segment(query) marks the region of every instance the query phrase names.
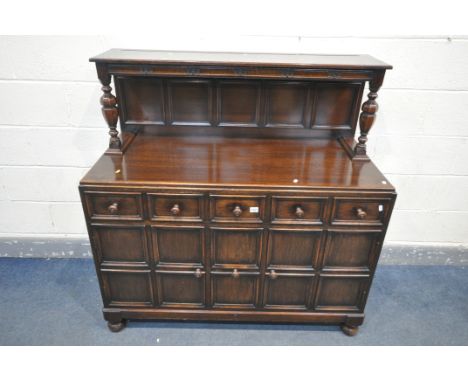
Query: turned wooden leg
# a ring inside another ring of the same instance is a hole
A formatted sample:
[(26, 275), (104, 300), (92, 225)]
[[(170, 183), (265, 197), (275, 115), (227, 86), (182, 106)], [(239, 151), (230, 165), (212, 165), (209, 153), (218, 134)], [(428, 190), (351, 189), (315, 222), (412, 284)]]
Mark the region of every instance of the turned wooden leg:
[(341, 327), (342, 332), (349, 336), (355, 336), (358, 332), (359, 328), (358, 326), (354, 326), (347, 324), (342, 324)]
[(115, 322), (108, 321), (107, 325), (111, 332), (118, 332), (120, 331), (126, 326), (127, 320), (122, 319), (121, 321)]

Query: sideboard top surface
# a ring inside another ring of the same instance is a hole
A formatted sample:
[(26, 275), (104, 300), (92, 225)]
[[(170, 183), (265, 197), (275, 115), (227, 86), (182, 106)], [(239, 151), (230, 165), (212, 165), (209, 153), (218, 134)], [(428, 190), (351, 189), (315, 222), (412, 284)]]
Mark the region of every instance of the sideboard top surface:
[(139, 50), (129, 49), (111, 49), (90, 59), (91, 62), (104, 63), (110, 64), (115, 63), (156, 64), (185, 65), (189, 64), (206, 65), (241, 66), (282, 67), (346, 69), (391, 69), (392, 66), (373, 57), (368, 55), (356, 55), (352, 54), (342, 55), (316, 54), (288, 54), (266, 53), (211, 52), (178, 51)]
[(161, 134), (155, 129), (145, 129), (135, 137), (123, 156), (103, 155), (82, 180), (81, 185), (99, 185), (181, 187), (249, 187), (256, 188), (275, 187), (292, 190), (313, 188), (352, 189), (365, 189), (393, 192), (393, 187), (371, 161), (365, 162), (352, 161), (337, 139), (278, 139), (231, 137), (203, 135), (173, 135)]

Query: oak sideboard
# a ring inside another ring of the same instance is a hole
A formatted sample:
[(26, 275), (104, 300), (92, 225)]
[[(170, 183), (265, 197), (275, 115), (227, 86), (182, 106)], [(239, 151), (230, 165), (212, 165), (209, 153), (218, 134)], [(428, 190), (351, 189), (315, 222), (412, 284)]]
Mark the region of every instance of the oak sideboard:
[(364, 318), (364, 309), (396, 197), (395, 189), (367, 156), (367, 137), (376, 116), (378, 91), (390, 65), (366, 55), (265, 54), (155, 51), (113, 49), (92, 58), (102, 87), (101, 106), (110, 137), (108, 148), (81, 181), (79, 187), (104, 306), (104, 317), (112, 331), (120, 331), (128, 320), (138, 319), (313, 323), (340, 325), (345, 334), (355, 335)]

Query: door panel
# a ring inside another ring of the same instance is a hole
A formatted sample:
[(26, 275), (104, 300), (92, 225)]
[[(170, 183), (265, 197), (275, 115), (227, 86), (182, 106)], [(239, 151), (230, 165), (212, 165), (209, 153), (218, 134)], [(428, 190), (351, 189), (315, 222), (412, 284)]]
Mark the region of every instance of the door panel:
[(367, 271), (373, 267), (379, 238), (382, 232), (378, 231), (346, 231), (329, 231), (328, 235), (323, 264), (324, 269), (353, 268)]
[(278, 267), (293, 269), (311, 269), (315, 266), (320, 246), (322, 230), (305, 230), (283, 229), (270, 229), (268, 248), (268, 266), (277, 268)]
[(165, 265), (169, 264), (189, 266), (195, 265), (202, 266), (204, 257), (204, 227), (200, 226), (166, 226), (152, 226), (151, 230), (153, 249), (153, 254), (157, 265)]
[(130, 263), (133, 265), (147, 265), (148, 259), (146, 247), (146, 240), (144, 226), (129, 226), (107, 225), (92, 225), (92, 235), (94, 239), (101, 264), (118, 263)]
[(365, 275), (325, 275), (321, 274), (319, 281), (316, 303), (316, 310), (352, 311), (360, 311), (362, 308), (364, 296), (367, 291), (369, 280), (369, 276)]
[(109, 306), (149, 306), (153, 305), (153, 298), (150, 277), (150, 271), (132, 271), (110, 270), (101, 270), (106, 300), (108, 301)]
[(224, 272), (212, 272), (211, 278), (212, 282), (213, 307), (220, 307), (245, 308), (254, 308), (257, 304), (258, 296), (257, 298), (259, 279), (259, 275), (251, 273), (247, 274), (242, 272), (238, 277), (234, 277), (232, 273)]
[(159, 303), (164, 306), (175, 306), (182, 305), (186, 307), (192, 306), (195, 307), (200, 307), (205, 305), (205, 277), (204, 272), (197, 273), (194, 271), (177, 272), (161, 271), (157, 271), (156, 274)]
[(211, 229), (211, 251), (212, 265), (216, 268), (220, 268), (240, 266), (247, 268), (259, 269), (262, 247), (262, 240), (263, 228), (225, 228), (217, 227)]
[(310, 303), (310, 295), (313, 287), (314, 275), (296, 275), (276, 273), (274, 280), (270, 277), (265, 279), (264, 302), (265, 308), (270, 309), (307, 309)]

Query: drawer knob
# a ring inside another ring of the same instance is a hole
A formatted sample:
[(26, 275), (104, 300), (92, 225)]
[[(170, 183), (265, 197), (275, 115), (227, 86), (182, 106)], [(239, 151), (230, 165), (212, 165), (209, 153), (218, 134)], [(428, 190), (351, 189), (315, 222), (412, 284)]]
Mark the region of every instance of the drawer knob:
[(356, 214), (359, 219), (365, 219), (367, 215), (367, 212), (361, 208), (357, 208), (356, 210)]
[(170, 211), (172, 215), (176, 216), (180, 214), (181, 210), (178, 204), (174, 204), (174, 205), (171, 209)]
[(235, 278), (239, 278), (240, 275), (237, 269), (234, 269), (232, 273), (232, 277)]
[(239, 217), (242, 213), (242, 210), (240, 206), (238, 205), (236, 205), (233, 210), (232, 212), (235, 217)]
[(115, 202), (113, 203), (108, 206), (108, 211), (111, 213), (109, 214), (114, 214), (118, 212), (118, 204), (119, 203)]
[(295, 211), (295, 216), (298, 218), (303, 218), (304, 216), (304, 210), (300, 207), (302, 206), (296, 206)]
[(276, 270), (271, 270), (269, 274), (270, 279), (272, 279), (273, 280), (278, 278), (278, 274), (274, 271)]
[(203, 273), (199, 268), (197, 268), (194, 273), (195, 277), (197, 278), (201, 278)]

